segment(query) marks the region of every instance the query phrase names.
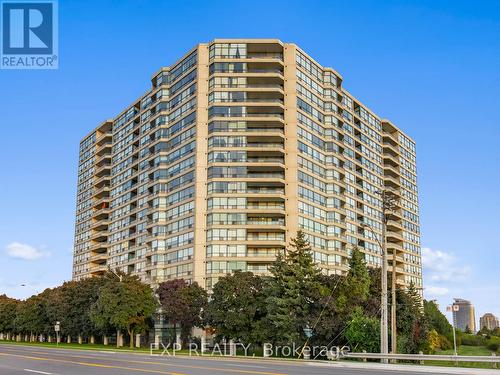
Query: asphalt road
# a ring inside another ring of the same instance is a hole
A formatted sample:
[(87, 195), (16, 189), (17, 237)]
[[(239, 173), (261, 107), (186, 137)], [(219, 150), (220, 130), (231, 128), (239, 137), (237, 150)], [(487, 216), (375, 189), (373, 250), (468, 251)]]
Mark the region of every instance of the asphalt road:
[(2, 344), (0, 348), (0, 375), (27, 375), (34, 374), (57, 375), (85, 375), (89, 374), (108, 375), (148, 374), (193, 375), (223, 374), (232, 375), (297, 375), (301, 374), (316, 375), (375, 375), (404, 374), (415, 375), (423, 373), (406, 370), (390, 371), (378, 368), (346, 368), (334, 363), (313, 364), (309, 363), (296, 363), (255, 359), (190, 357), (182, 356), (171, 357), (150, 356), (146, 354), (45, 348)]

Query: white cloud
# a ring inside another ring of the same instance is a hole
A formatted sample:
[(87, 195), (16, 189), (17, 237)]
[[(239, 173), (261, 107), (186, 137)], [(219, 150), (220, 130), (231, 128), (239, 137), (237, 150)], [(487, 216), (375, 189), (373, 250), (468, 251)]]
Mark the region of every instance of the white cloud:
[(427, 273), (427, 280), (438, 283), (462, 280), (468, 277), (470, 274), (471, 268), (467, 265), (460, 265), (458, 259), (451, 253), (438, 250), (434, 250), (429, 248), (422, 248), (422, 259), (424, 271)]
[(12, 242), (6, 246), (5, 250), (8, 256), (16, 258), (27, 260), (36, 260), (44, 257), (48, 257), (50, 254), (49, 252), (45, 251), (43, 247), (36, 248), (36, 247), (30, 245), (17, 242)]
[(426, 286), (425, 288), (425, 292), (427, 296), (433, 297), (444, 296), (449, 295), (450, 292), (448, 288), (444, 287), (434, 286)]

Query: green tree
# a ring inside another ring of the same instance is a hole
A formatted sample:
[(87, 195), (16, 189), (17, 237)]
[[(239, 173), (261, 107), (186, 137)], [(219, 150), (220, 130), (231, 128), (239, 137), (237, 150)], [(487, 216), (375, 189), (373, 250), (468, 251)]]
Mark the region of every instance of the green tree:
[(313, 261), (311, 248), (303, 232), (299, 231), (292, 241), (291, 248), (286, 250), (284, 254), (279, 254), (276, 260), (270, 268), (270, 272), (273, 276), (270, 283), (266, 303), (268, 307), (268, 318), (273, 331), (271, 341), (284, 344), (295, 342), (306, 342), (304, 329), (313, 327), (314, 321), (311, 313), (318, 302), (318, 295), (325, 295), (327, 291), (320, 282), (320, 271)]
[(407, 290), (398, 289), (396, 294), (397, 298), (397, 304), (396, 315), (398, 334), (398, 352), (403, 353), (416, 353), (429, 350), (428, 339), (428, 326), (425, 318), (420, 295), (412, 282)]
[(314, 329), (312, 338), (310, 340), (311, 346), (332, 345), (340, 345), (344, 344), (345, 340), (343, 333), (347, 322), (344, 315), (342, 315), (338, 305), (339, 297), (341, 292), (344, 277), (339, 275), (322, 275), (320, 277), (320, 282), (326, 290), (326, 293), (321, 293), (318, 298), (318, 303), (314, 305), (311, 313), (314, 321)]
[[(322, 277), (322, 284), (326, 286), (328, 291), (328, 297), (321, 298), (316, 310), (316, 314), (319, 314), (320, 319), (316, 321), (313, 342), (317, 345), (341, 345), (348, 342), (345, 332), (353, 318), (353, 314), (356, 313), (359, 319), (360, 310), (366, 318), (376, 317), (379, 312), (378, 306), (381, 304), (369, 299), (372, 286), (371, 275), (364, 260), (364, 254), (357, 247), (353, 247), (348, 263), (349, 269), (346, 276), (341, 276), (335, 275)], [(351, 328), (351, 334), (354, 334)]]
[(12, 298), (9, 298), (4, 294), (0, 296), (0, 332), (5, 333), (11, 333), (15, 331), (15, 326), (16, 310), (18, 305), (20, 301)]
[(424, 308), (424, 314), (429, 326), (429, 329), (434, 329), (437, 333), (446, 337), (450, 342), (453, 338), (453, 328), (444, 314), (440, 311), (438, 307), (434, 301), (430, 301), (424, 300), (423, 304)]
[[(446, 317), (439, 309), (437, 305), (434, 301), (430, 301), (424, 300), (423, 302), (425, 319), (427, 323), (429, 331), (435, 331), (439, 336), (439, 346), (437, 349), (445, 350), (453, 348), (453, 328)], [(429, 338), (431, 345), (431, 352), (433, 349), (432, 342)]]
[(264, 279), (250, 272), (244, 272), (238, 271), (233, 274), (220, 278), (214, 287), (210, 302), (204, 314), (206, 323), (215, 329), (218, 336), (236, 340), (249, 344), (261, 345), (267, 336), (266, 329), (267, 324), (264, 321), (266, 317), (266, 305), (265, 284)]
[(202, 327), (202, 319), (201, 315), (203, 310), (207, 307), (208, 299), (207, 292), (196, 283), (189, 283), (182, 279), (175, 279), (161, 283), (156, 292), (159, 298), (160, 303), (162, 307), (162, 311), (168, 321), (173, 325), (175, 335), (176, 333), (178, 324), (181, 328), (182, 342), (185, 342), (190, 334), (193, 327)]
[(34, 336), (45, 333), (49, 333), (51, 329), (51, 323), (49, 318), (47, 315), (47, 311), (46, 307), (49, 302), (51, 291), (50, 289), (46, 289), (45, 291), (37, 295), (32, 296), (26, 300), (21, 302), (17, 305), (16, 312), (15, 324), (17, 332)]
[(99, 290), (99, 297), (92, 307), (90, 315), (92, 321), (95, 326), (100, 329), (105, 330), (113, 327), (118, 330), (124, 330), (129, 334), (130, 340), (130, 347), (134, 347), (134, 334), (144, 332), (147, 327), (147, 321), (155, 311), (157, 306), (157, 301), (150, 286), (141, 282), (138, 277), (121, 275), (122, 280), (120, 281), (112, 275), (106, 275), (107, 279)]
[(365, 350), (370, 353), (376, 353), (380, 351), (380, 321), (376, 318), (365, 315), (361, 308), (356, 308), (351, 317), (346, 329), (345, 336), (352, 351), (356, 351), (359, 352)]
[(364, 259), (364, 255), (357, 247), (353, 247), (349, 261), (349, 269), (346, 276), (342, 280), (341, 289), (337, 304), (338, 309), (347, 317), (356, 309), (364, 306), (369, 297), (371, 281), (369, 272)]
[(48, 314), (52, 322), (61, 321), (61, 334), (74, 336), (79, 335), (83, 337), (98, 334), (103, 332), (97, 329), (91, 319), (91, 314), (92, 306), (97, 302), (99, 295), (99, 291), (106, 281), (104, 277), (94, 277), (76, 281), (65, 282), (62, 286), (55, 289), (51, 304), (48, 308)]

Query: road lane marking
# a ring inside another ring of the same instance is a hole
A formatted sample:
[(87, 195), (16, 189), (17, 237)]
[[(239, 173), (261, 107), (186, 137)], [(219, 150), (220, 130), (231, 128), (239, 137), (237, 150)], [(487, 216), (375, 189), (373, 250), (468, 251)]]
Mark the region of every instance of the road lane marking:
[(126, 370), (140, 372), (161, 374), (168, 375), (187, 375), (182, 373), (166, 372), (158, 370), (148, 369), (135, 368), (120, 366), (100, 364), (97, 363), (81, 362), (57, 359), (52, 358), (36, 357), (21, 355), (14, 354), (0, 353), (0, 356), (6, 356), (17, 357), (32, 360), (40, 361), (55, 362), (73, 364), (84, 366), (104, 368)]
[(22, 369), (27, 372), (42, 374), (47, 375), (52, 375), (52, 373), (48, 372), (41, 371), (29, 369)]
[[(177, 364), (173, 363), (158, 362), (146, 361), (128, 360), (114, 357), (112, 358), (97, 357), (85, 356), (69, 355), (69, 357), (78, 358), (100, 360), (106, 360), (136, 364), (157, 365), (175, 367), (190, 369), (196, 369), (216, 371), (221, 372), (225, 372), (260, 375), (287, 375), (283, 373), (269, 372), (256, 371), (239, 369), (219, 368), (214, 367)], [(109, 365), (94, 364), (86, 362), (81, 362), (83, 363), (72, 361), (47, 358), (42, 358), (42, 360), (64, 362), (79, 364), (92, 365), (106, 367)], [(0, 353), (0, 355), (9, 355), (13, 356), (37, 359), (37, 357), (31, 357), (15, 354), (8, 354)], [(228, 365), (237, 366), (236, 365), (229, 363), (225, 363)], [(114, 368), (121, 368), (119, 367), (111, 366)], [(162, 372), (156, 372), (158, 373), (167, 374)], [(147, 372), (148, 370), (140, 370)], [(154, 372), (156, 371), (152, 370), (150, 371)]]
[(249, 365), (233, 364), (228, 364), (231, 366), (239, 367), (254, 368), (258, 368), (265, 369), (268, 367), (263, 366)]
[[(269, 364), (275, 364), (279, 366), (293, 366), (293, 367), (310, 365), (310, 363), (303, 362), (293, 359), (272, 358), (246, 357), (237, 357), (221, 356), (203, 355), (197, 356), (191, 355), (179, 354), (176, 358), (189, 358), (195, 360), (210, 360), (222, 362), (256, 363), (268, 365)], [(48, 351), (43, 354), (51, 355), (55, 352), (64, 353), (74, 352), (85, 353), (98, 353), (99, 351), (91, 349), (62, 348), (58, 348), (49, 346), (35, 345), (12, 345), (0, 343), (0, 348), (10, 348), (14, 350), (17, 349), (17, 353), (21, 348), (28, 349), (37, 348)], [(145, 352), (125, 350), (114, 351), (108, 350), (100, 350), (104, 353), (114, 353), (118, 355), (131, 355), (141, 357), (162, 357), (162, 354), (150, 354), (150, 352)]]

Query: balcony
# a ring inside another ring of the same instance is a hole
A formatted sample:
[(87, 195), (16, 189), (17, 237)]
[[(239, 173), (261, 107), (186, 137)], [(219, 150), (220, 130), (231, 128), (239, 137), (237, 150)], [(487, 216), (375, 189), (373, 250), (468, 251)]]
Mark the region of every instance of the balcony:
[(285, 189), (281, 188), (261, 187), (263, 188), (247, 188), (246, 193), (251, 194), (267, 194), (284, 195), (285, 193)]
[(284, 114), (282, 113), (239, 113), (235, 114), (227, 113), (229, 114), (223, 113), (218, 113), (214, 114), (210, 114), (209, 118), (218, 117), (235, 118), (238, 118), (242, 117), (243, 118), (277, 118), (283, 120), (284, 118)]
[(390, 230), (389, 228), (392, 228), (397, 230), (401, 230), (402, 228), (402, 224), (400, 222), (393, 220), (388, 220), (387, 223), (387, 228)]
[(109, 184), (107, 184), (99, 188), (94, 188), (93, 191), (93, 196), (96, 197), (101, 197), (99, 196), (103, 193), (109, 193), (110, 188)]
[(393, 175), (398, 176), (400, 175), (400, 172), (398, 167), (395, 167), (391, 165), (384, 165), (384, 172), (388, 171), (393, 173)]
[(400, 143), (399, 142), (398, 138), (397, 133), (393, 133), (385, 132), (383, 134), (383, 138), (385, 138), (391, 140), (396, 144)]
[(109, 175), (109, 174), (111, 167), (111, 163), (105, 163), (95, 169), (94, 174), (96, 177), (100, 177), (104, 175), (104, 174)]
[(251, 218), (253, 219), (247, 219), (246, 224), (246, 225), (259, 226), (283, 226), (285, 225), (285, 221), (284, 219), (270, 220), (267, 218), (257, 219)]
[(246, 145), (246, 147), (251, 148), (272, 148), (283, 149), (284, 147), (283, 143), (261, 142), (248, 142)]
[(95, 222), (91, 225), (91, 229), (100, 231), (104, 231), (108, 229), (108, 224), (109, 226), (110, 221), (106, 219), (102, 220), (100, 220)]
[(98, 208), (108, 208), (110, 198), (108, 197), (102, 197), (102, 198), (95, 200), (97, 201), (92, 202), (92, 206)]
[(283, 100), (282, 98), (255, 98), (247, 97), (249, 98), (241, 99), (219, 99), (215, 100), (209, 104), (228, 103), (244, 103), (249, 104), (253, 103), (260, 104), (262, 103), (267, 104), (269, 103), (282, 105), (284, 101)]
[(400, 154), (400, 150), (395, 146), (392, 143), (386, 142), (384, 140), (383, 147), (386, 150), (390, 150), (394, 155), (398, 155)]
[(232, 88), (253, 89), (263, 89), (267, 92), (268, 89), (276, 89), (282, 91), (285, 87), (281, 84), (277, 84), (279, 83), (274, 84), (268, 83), (270, 84), (262, 83), (248, 83), (244, 84), (215, 84), (210, 88)]
[(398, 156), (392, 154), (386, 153), (384, 153), (383, 156), (384, 161), (384, 165), (387, 165), (386, 161), (392, 162), (395, 166), (399, 166), (400, 162)]
[(283, 59), (283, 54), (281, 53), (261, 52), (249, 52), (246, 57), (246, 58), (251, 59), (277, 59), (282, 61)]
[(91, 256), (89, 260), (94, 263), (101, 264), (105, 264), (108, 257), (108, 255), (105, 251), (104, 253), (99, 253)]
[(402, 241), (404, 240), (402, 235), (399, 233), (391, 231), (388, 231), (386, 234), (387, 238), (392, 238), (397, 240)]
[(95, 143), (98, 147), (105, 145), (107, 143), (111, 143), (112, 139), (112, 134), (110, 133), (106, 133), (97, 137)]
[(94, 267), (91, 263), (90, 269), (90, 273), (93, 275), (101, 275), (105, 273), (108, 269), (108, 266), (105, 264), (95, 265)]
[(400, 187), (401, 184), (399, 178), (396, 178), (388, 175), (384, 175), (384, 182), (395, 185), (395, 186)]
[(267, 172), (257, 173), (259, 172), (249, 172), (248, 174), (247, 172), (246, 178), (267, 179), (272, 178), (285, 179), (284, 172), (279, 173)]
[(105, 215), (106, 217), (109, 215), (110, 211), (111, 210), (107, 207), (103, 208), (97, 209), (95, 209), (92, 214), (92, 217), (96, 219), (103, 218)]

